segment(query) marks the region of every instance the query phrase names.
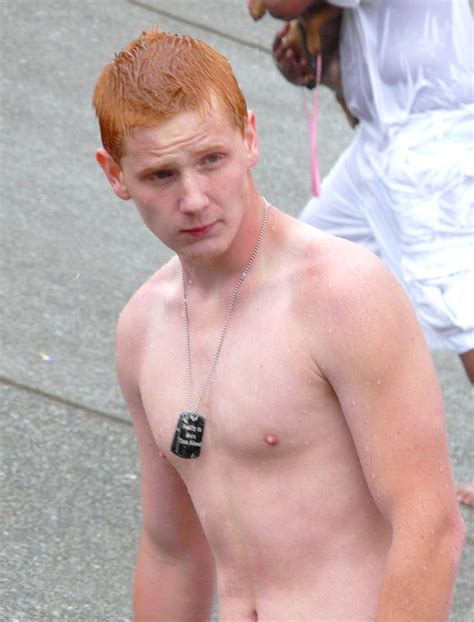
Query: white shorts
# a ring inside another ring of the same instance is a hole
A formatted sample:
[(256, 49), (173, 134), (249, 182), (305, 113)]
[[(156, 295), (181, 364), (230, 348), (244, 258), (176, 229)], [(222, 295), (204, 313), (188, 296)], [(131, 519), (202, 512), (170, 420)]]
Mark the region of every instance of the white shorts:
[(382, 258), (403, 284), (413, 303), (430, 347), (462, 353), (474, 348), (474, 144), (472, 133), (474, 115), (472, 110), (459, 111), (440, 111), (413, 116), (405, 127), (392, 129), (383, 139), (369, 126), (361, 124), (353, 141), (324, 180), (320, 198), (313, 197), (300, 215), (301, 220), (335, 235), (365, 245)]

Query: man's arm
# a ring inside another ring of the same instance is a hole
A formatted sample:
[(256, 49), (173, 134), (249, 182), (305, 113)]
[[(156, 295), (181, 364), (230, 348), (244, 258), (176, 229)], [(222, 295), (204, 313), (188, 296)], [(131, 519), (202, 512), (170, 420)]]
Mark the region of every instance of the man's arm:
[(402, 289), (385, 267), (370, 252), (350, 246), (344, 263), (341, 252), (329, 292), (327, 315), (337, 328), (326, 336), (327, 343), (323, 344), (325, 372), (338, 397), (353, 438), (368, 486), (379, 509), (392, 525), (393, 539), (388, 558), (376, 616), (377, 621), (447, 620), (464, 537), (463, 523), (457, 505), (451, 473), (441, 394), (430, 355), (411, 307)]
[(265, 0), (264, 2), (266, 10), (275, 18), (287, 21), (299, 16), (308, 10), (312, 10), (327, 4), (331, 4), (343, 8), (352, 8), (358, 6), (361, 0), (276, 0)]
[(133, 307), (133, 299), (120, 318), (117, 333), (117, 369), (122, 390), (133, 420), (141, 462), (141, 491), (143, 518), (133, 586), (135, 622), (155, 622), (161, 620), (168, 622), (191, 622), (208, 621), (211, 616), (215, 593), (215, 569), (213, 557), (185, 485), (176, 471), (165, 459), (161, 458), (146, 416), (135, 379), (138, 375), (140, 352), (139, 321)]
[(134, 610), (136, 622), (154, 622), (158, 620), (182, 622), (208, 621), (211, 616), (215, 593), (215, 570), (214, 561), (194, 508), (183, 482), (173, 467), (158, 455), (158, 451), (142, 413), (134, 409), (133, 415), (141, 459), (141, 484), (143, 519), (134, 580)]
[(265, 6), (269, 13), (275, 18), (287, 21), (299, 16), (305, 12), (309, 8), (314, 8), (320, 5), (326, 4), (325, 0), (265, 0)]
[[(333, 3), (320, 1), (312, 2), (297, 0), (282, 2), (275, 0), (267, 0), (266, 6), (271, 14), (278, 19), (292, 20), (277, 32), (272, 45), (272, 54), (277, 67), (286, 80), (296, 85), (312, 88), (317, 84), (316, 67), (313, 59), (316, 51), (320, 54), (322, 59), (320, 83), (334, 91), (338, 102), (342, 107), (351, 127), (355, 127), (358, 121), (348, 108), (343, 94), (339, 56), (339, 41), (342, 13), (339, 7), (332, 6)], [(302, 32), (307, 33), (303, 37)]]

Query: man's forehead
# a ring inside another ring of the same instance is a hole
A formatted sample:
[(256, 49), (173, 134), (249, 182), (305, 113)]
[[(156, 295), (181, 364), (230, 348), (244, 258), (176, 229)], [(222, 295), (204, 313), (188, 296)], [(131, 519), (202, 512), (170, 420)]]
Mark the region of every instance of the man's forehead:
[(170, 148), (194, 144), (198, 145), (207, 143), (224, 142), (235, 133), (239, 131), (230, 117), (229, 113), (220, 106), (213, 105), (204, 110), (184, 110), (169, 118), (147, 127), (138, 127), (133, 129), (130, 134), (124, 138), (124, 149), (125, 155), (137, 155), (150, 150), (157, 152)]

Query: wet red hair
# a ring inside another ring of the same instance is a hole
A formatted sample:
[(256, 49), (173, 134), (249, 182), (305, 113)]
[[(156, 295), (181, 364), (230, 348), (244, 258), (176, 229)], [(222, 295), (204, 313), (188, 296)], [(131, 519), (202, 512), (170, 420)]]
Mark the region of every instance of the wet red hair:
[(103, 146), (118, 164), (124, 153), (124, 138), (139, 127), (152, 127), (184, 110), (198, 110), (203, 114), (208, 110), (215, 95), (224, 110), (228, 112), (233, 123), (243, 134), (247, 112), (246, 103), (228, 60), (205, 42), (191, 37), (167, 33), (154, 29), (143, 33), (115, 56), (114, 60), (103, 69), (96, 84), (93, 97), (93, 104), (98, 118)]

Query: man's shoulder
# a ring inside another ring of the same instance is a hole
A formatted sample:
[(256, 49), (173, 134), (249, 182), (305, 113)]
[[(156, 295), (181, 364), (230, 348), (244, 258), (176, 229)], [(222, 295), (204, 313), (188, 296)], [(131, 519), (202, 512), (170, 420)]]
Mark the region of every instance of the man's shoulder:
[(159, 316), (160, 309), (176, 292), (176, 259), (175, 257), (156, 272), (133, 294), (120, 313), (117, 324), (117, 338), (125, 337), (129, 342), (132, 338), (135, 342), (144, 339), (151, 318)]
[(360, 291), (361, 287), (374, 287), (378, 279), (384, 279), (387, 275), (387, 269), (376, 255), (362, 246), (324, 232), (304, 223), (299, 223), (296, 227), (293, 245), (299, 249), (299, 269), (305, 273), (305, 282), (310, 281), (313, 287), (308, 290), (308, 294), (316, 288), (320, 297), (323, 292), (330, 301), (333, 297), (350, 296)]
[(363, 322), (363, 317), (368, 322), (375, 321), (380, 316), (378, 309), (389, 307), (405, 295), (401, 286), (392, 273), (374, 253), (361, 246), (302, 224), (296, 231), (294, 246), (298, 248), (295, 278), (292, 278), (298, 293), (298, 298), (303, 309), (312, 309), (320, 322), (336, 321), (341, 328), (353, 329), (355, 318)]
[(401, 350), (410, 348), (422, 341), (421, 332), (412, 307), (402, 286), (393, 274), (374, 253), (358, 245), (326, 234), (317, 235), (307, 246), (304, 272), (298, 280), (299, 306), (302, 318), (307, 318), (308, 335), (312, 335), (317, 346), (318, 362), (324, 364), (325, 369), (332, 370), (335, 377), (357, 367), (369, 367), (376, 364), (385, 364), (388, 357), (399, 360)]
[(320, 243), (321, 249), (321, 254), (322, 273), (332, 285), (331, 289), (335, 291), (338, 295), (356, 293), (362, 288), (369, 287), (375, 287), (379, 279), (384, 279), (388, 274), (388, 270), (381, 260), (371, 251), (360, 245), (325, 233)]
[(139, 390), (139, 375), (146, 356), (150, 330), (159, 323), (160, 311), (163, 307), (164, 301), (172, 296), (173, 271), (177, 273), (175, 261), (172, 259), (147, 280), (134, 294), (121, 312), (117, 322), (116, 341), (116, 364), (119, 380), (124, 394), (129, 405), (140, 403)]

